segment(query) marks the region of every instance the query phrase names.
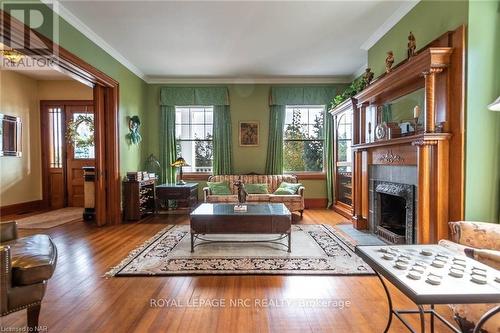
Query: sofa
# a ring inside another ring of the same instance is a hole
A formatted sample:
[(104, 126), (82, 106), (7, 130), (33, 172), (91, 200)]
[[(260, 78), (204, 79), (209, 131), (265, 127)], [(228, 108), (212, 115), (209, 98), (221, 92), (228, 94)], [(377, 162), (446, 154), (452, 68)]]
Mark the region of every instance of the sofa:
[(49, 236), (43, 234), (39, 234), (23, 237), (18, 237), (17, 227), (16, 222), (13, 221), (0, 224), (0, 251), (1, 261), (0, 265), (1, 269), (0, 278), (0, 315), (4, 316), (17, 311), (27, 309), (27, 332), (35, 332), (37, 327), (42, 300), (46, 290), (47, 282), (52, 276), (56, 267), (57, 257), (57, 248)]
[[(456, 222), (450, 222), (449, 225), (451, 232), (451, 240), (440, 240), (439, 244), (449, 249), (458, 254), (465, 255), (496, 269), (500, 269), (500, 224), (465, 221), (460, 221)], [(454, 314), (454, 318), (459, 325), (462, 332), (472, 332), (479, 319), (489, 310), (500, 304), (458, 304), (450, 305)], [(482, 328), (481, 332), (497, 333), (500, 332), (500, 315), (498, 314), (488, 320)]]
[(303, 186), (299, 187), (297, 193), (292, 195), (277, 195), (273, 194), (282, 182), (294, 183), (298, 183), (298, 178), (294, 175), (219, 175), (215, 176), (211, 176), (208, 180), (210, 182), (228, 182), (232, 193), (231, 195), (213, 195), (208, 187), (203, 187), (204, 197), (204, 201), (210, 203), (238, 203), (237, 189), (233, 185), (235, 181), (240, 180), (245, 184), (267, 184), (269, 194), (249, 194), (247, 197), (247, 203), (282, 203), (292, 212), (299, 211), (302, 218), (305, 205), (304, 202), (304, 192), (305, 188)]

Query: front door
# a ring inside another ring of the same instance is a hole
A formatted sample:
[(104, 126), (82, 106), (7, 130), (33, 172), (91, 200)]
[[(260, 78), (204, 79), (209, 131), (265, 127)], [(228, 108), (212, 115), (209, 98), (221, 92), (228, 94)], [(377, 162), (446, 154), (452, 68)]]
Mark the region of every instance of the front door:
[(67, 205), (73, 207), (84, 207), (84, 188), (83, 167), (95, 166), (95, 146), (93, 142), (94, 130), (94, 114), (92, 105), (67, 105), (65, 108), (67, 134), (68, 130), (73, 132), (73, 140), (66, 140), (66, 178), (67, 200)]
[(95, 166), (95, 146), (92, 141), (94, 129), (94, 112), (93, 101), (41, 101), (42, 121), (42, 151), (44, 170), (43, 182), (44, 196), (47, 206), (54, 210), (68, 206), (83, 207), (84, 203), (84, 183), (82, 166)]

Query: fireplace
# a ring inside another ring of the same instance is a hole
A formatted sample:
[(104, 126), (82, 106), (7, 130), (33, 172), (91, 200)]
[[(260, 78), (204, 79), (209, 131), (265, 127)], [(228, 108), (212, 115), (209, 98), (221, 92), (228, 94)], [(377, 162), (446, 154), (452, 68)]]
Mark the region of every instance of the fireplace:
[(415, 202), (415, 186), (407, 184), (387, 182), (383, 181), (375, 181), (375, 209), (374, 213), (375, 221), (375, 228), (374, 232), (381, 238), (393, 244), (414, 244), (415, 226), (415, 216), (414, 212)]

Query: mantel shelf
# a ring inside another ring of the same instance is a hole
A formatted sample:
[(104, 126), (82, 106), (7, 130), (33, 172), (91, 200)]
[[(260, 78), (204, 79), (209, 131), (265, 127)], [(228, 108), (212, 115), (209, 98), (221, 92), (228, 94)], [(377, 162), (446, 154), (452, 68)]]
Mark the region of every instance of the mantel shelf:
[(435, 72), (440, 72), (449, 65), (453, 48), (451, 47), (430, 47), (422, 51), (417, 55), (401, 63), (390, 72), (384, 74), (369, 85), (355, 96), (354, 96), (359, 104), (366, 103), (370, 103), (374, 101), (381, 95), (389, 91), (394, 91), (399, 87), (403, 87), (413, 80), (423, 77), (424, 73)]
[(424, 142), (432, 142), (437, 141), (448, 140), (452, 137), (451, 133), (424, 133), (422, 134), (414, 135), (396, 138), (388, 140), (384, 140), (367, 143), (358, 144), (351, 146), (355, 150), (363, 150), (371, 148), (409, 144), (419, 143)]

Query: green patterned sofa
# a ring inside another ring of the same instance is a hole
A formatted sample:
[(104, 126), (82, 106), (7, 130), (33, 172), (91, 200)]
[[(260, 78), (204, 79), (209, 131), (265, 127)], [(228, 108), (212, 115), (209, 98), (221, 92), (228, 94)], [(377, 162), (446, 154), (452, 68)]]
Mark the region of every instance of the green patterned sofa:
[[(449, 222), (452, 241), (444, 240), (440, 240), (439, 244), (447, 248), (460, 254), (465, 254), (472, 258), (496, 269), (500, 269), (500, 224), (464, 221)], [(450, 305), (453, 311), (455, 319), (460, 326), (462, 332), (472, 332), (475, 325), (482, 315), (498, 304), (456, 304)], [(496, 333), (500, 333), (500, 316), (496, 315), (486, 322), (481, 331), (481, 332)]]
[(291, 212), (298, 211), (302, 218), (304, 207), (304, 188), (302, 185), (296, 194), (292, 195), (275, 195), (273, 194), (282, 182), (297, 183), (299, 179), (294, 175), (219, 175), (215, 176), (211, 176), (208, 181), (211, 182), (219, 182), (226, 181), (229, 183), (232, 193), (231, 195), (213, 195), (208, 187), (203, 188), (204, 196), (204, 201), (210, 203), (237, 203), (238, 201), (236, 190), (232, 183), (241, 178), (244, 184), (262, 184), (267, 183), (269, 194), (249, 194), (247, 197), (247, 202), (252, 203), (283, 203)]

